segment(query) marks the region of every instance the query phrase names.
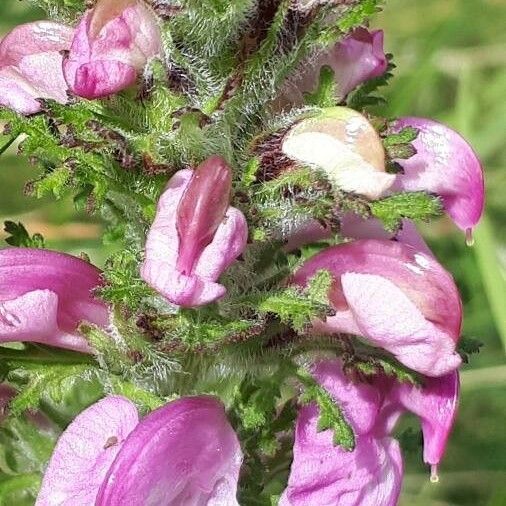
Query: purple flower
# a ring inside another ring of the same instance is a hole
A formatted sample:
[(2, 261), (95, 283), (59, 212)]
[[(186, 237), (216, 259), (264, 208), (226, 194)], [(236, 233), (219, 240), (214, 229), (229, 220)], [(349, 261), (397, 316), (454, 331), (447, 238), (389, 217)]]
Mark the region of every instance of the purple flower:
[(53, 99), (61, 103), (67, 103), (67, 85), (63, 76), (61, 51), (69, 49), (74, 31), (69, 27), (49, 21), (38, 21), (17, 26), (0, 41), (0, 105), (10, 108), (22, 114), (32, 114), (41, 111), (41, 105), (37, 98)]
[(356, 29), (326, 52), (319, 54), (309, 66), (309, 69), (303, 69), (300, 74), (289, 82), (283, 91), (278, 105), (282, 108), (285, 103), (299, 106), (303, 104), (303, 94), (313, 92), (317, 88), (322, 67), (327, 66), (333, 70), (336, 84), (336, 102), (343, 100), (348, 94), (365, 81), (378, 77), (385, 73), (388, 63), (383, 47), (384, 34), (382, 30), (370, 31), (361, 27)]
[(373, 345), (381, 347), (393, 354), (401, 363), (414, 370), (429, 376), (441, 376), (457, 368), (462, 361), (455, 348), (460, 335), (462, 315), (461, 301), (452, 277), (432, 256), (395, 241), (371, 240), (360, 240), (328, 248), (308, 260), (293, 276), (293, 283), (303, 286), (320, 270), (328, 270), (334, 281), (328, 295), (330, 304), (336, 311), (336, 315), (313, 321), (314, 332), (326, 334), (343, 332), (361, 336)]
[(422, 387), (399, 383), (383, 376), (373, 377), (370, 383), (355, 383), (344, 375), (340, 361), (323, 361), (314, 366), (312, 374), (340, 406), (347, 421), (354, 429), (356, 446), (352, 452), (333, 445), (333, 434), (331, 430), (318, 431), (318, 408), (314, 405), (302, 407), (299, 413), (296, 429), (293, 460), (287, 488), (280, 501), (280, 506), (303, 506), (311, 504), (337, 504), (344, 506), (396, 506), (400, 491), (403, 469), (402, 458), (398, 442), (390, 435), (399, 416), (408, 409), (421, 417), (424, 442), (424, 461), (432, 467), (432, 477), (436, 476), (437, 467), (443, 455), (456, 413), (459, 386), (458, 373), (454, 372), (440, 378), (428, 378)]
[(394, 190), (413, 191), (423, 190), (435, 193), (441, 196), (445, 209), (458, 227), (470, 234), (472, 229), (479, 221), (483, 211), (484, 203), (484, 184), (482, 167), (476, 154), (468, 143), (456, 132), (444, 125), (435, 121), (423, 118), (407, 117), (398, 120), (395, 126), (397, 130), (407, 127), (413, 127), (419, 130), (418, 136), (413, 143), (418, 153), (406, 160), (398, 160), (404, 170), (404, 174), (398, 175), (394, 186)]
[(237, 209), (229, 206), (232, 172), (221, 157), (213, 156), (202, 163), (195, 171), (181, 170), (170, 180), (158, 203), (157, 213), (147, 238), (145, 257), (141, 270), (141, 276), (152, 287), (173, 303), (185, 307), (194, 307), (209, 303), (222, 297), (226, 292), (225, 287), (217, 283), (218, 278), (245, 249), (247, 240), (247, 223), (242, 213)]
[(89, 99), (100, 98), (117, 92), (134, 84), (139, 72), (143, 70), (149, 59), (161, 53), (161, 35), (157, 20), (153, 12), (141, 0), (99, 0), (93, 10), (87, 11), (77, 27), (68, 58), (64, 62), (64, 70), (65, 78), (72, 92), (79, 96)]
[(84, 352), (91, 351), (85, 339), (75, 331), (79, 323), (84, 320), (103, 327), (108, 324), (108, 312), (106, 306), (94, 298), (92, 293), (101, 283), (100, 271), (88, 263), (72, 256), (48, 250), (21, 248), (9, 248), (0, 250), (0, 342), (25, 341), (32, 341)]
[(124, 397), (110, 396), (96, 403), (77, 416), (59, 439), (46, 471), (36, 505), (41, 506), (88, 506), (92, 504), (99, 506), (163, 504), (168, 505), (196, 504), (222, 506), (237, 506), (236, 491), (242, 455), (238, 440), (226, 417), (223, 405), (216, 398), (205, 396), (180, 398), (154, 411), (140, 421), (135, 405)]
[(329, 65), (334, 71), (338, 89), (338, 97), (343, 98), (354, 89), (365, 81), (378, 77), (385, 73), (388, 64), (383, 47), (384, 35), (382, 30), (377, 30), (370, 32), (364, 28), (358, 28), (342, 41), (338, 43), (318, 62), (318, 66)]

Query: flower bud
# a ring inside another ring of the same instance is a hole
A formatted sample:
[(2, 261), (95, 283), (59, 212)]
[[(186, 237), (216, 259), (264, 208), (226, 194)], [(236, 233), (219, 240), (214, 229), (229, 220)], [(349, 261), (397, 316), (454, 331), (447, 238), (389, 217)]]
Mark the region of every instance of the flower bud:
[(338, 189), (362, 195), (371, 199), (378, 199), (393, 183), (396, 175), (387, 173), (385, 167), (385, 152), (379, 135), (363, 115), (351, 109), (343, 107), (326, 108), (320, 115), (302, 120), (294, 125), (284, 137), (281, 146), (282, 153), (299, 164), (312, 166), (325, 172), (331, 183)]
[(352, 91), (364, 82), (380, 76), (386, 72), (388, 63), (383, 47), (384, 35), (382, 29), (370, 32), (366, 28), (359, 27), (328, 50), (319, 54), (309, 62), (295, 75), (290, 78), (276, 101), (276, 108), (285, 109), (291, 106), (302, 106), (304, 102), (304, 94), (314, 92), (318, 86), (322, 67), (330, 67), (334, 73), (335, 87), (335, 97), (336, 103), (340, 102)]
[(231, 185), (231, 172), (225, 161), (217, 156), (213, 156), (202, 163), (195, 171), (181, 170), (170, 180), (159, 201), (156, 216), (147, 238), (145, 260), (141, 269), (141, 275), (146, 282), (171, 302), (184, 307), (194, 307), (209, 303), (222, 297), (226, 292), (225, 287), (217, 283), (218, 278), (243, 251), (247, 240), (247, 224), (243, 215), (238, 209), (229, 206)]
[(161, 53), (161, 35), (156, 16), (141, 0), (99, 0), (92, 10), (87, 11), (77, 27), (68, 58), (64, 61), (64, 74), (71, 91), (77, 95), (89, 99), (100, 98), (120, 91), (134, 84), (137, 78), (138, 73), (142, 71), (149, 59)]

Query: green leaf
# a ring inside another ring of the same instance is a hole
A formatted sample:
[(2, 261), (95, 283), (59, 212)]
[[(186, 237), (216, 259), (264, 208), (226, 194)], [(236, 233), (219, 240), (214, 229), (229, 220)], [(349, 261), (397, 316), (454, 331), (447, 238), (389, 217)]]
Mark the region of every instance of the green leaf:
[(383, 138), (383, 143), (385, 147), (396, 146), (404, 144), (408, 144), (414, 141), (418, 137), (419, 130), (413, 127), (406, 127), (397, 133), (390, 134)]
[(335, 446), (340, 446), (349, 451), (353, 450), (355, 446), (355, 436), (352, 428), (346, 420), (342, 411), (339, 406), (325, 389), (321, 386), (305, 371), (299, 371), (298, 378), (304, 383), (304, 392), (299, 400), (304, 404), (315, 402), (319, 409), (319, 418), (317, 427), (319, 432), (326, 430), (333, 430), (333, 441)]
[(310, 322), (314, 317), (321, 317), (326, 314), (329, 310), (327, 305), (313, 299), (299, 290), (293, 288), (289, 288), (282, 291), (266, 295), (258, 304), (258, 311), (265, 314), (270, 313), (275, 314), (281, 322), (289, 325), (296, 330), (303, 330)]
[(0, 429), (0, 471), (9, 474), (29, 473), (42, 471), (50, 456), (56, 440), (56, 434), (49, 430), (45, 430), (38, 427), (28, 420), (23, 414), (17, 415), (11, 414), (3, 423)]
[(8, 244), (12, 246), (34, 248), (45, 248), (44, 239), (41, 234), (37, 233), (32, 236), (30, 236), (24, 225), (20, 222), (16, 223), (11, 221), (4, 221), (4, 231), (10, 235), (5, 240)]
[(314, 93), (309, 93), (305, 95), (305, 101), (308, 105), (312, 105), (323, 108), (335, 106), (337, 101), (336, 94), (337, 82), (335, 78), (334, 72), (330, 66), (323, 66), (320, 71), (318, 87)]
[(414, 192), (410, 193), (399, 193), (370, 203), (370, 207), (373, 215), (381, 220), (387, 230), (393, 232), (398, 230), (401, 225), (402, 218), (408, 218), (417, 221), (427, 221), (441, 215), (443, 210), (440, 198), (423, 192)]
[(469, 363), (469, 355), (479, 353), (484, 343), (477, 339), (472, 337), (466, 336), (462, 336), (459, 342), (458, 347), (458, 351), (462, 358), (465, 363)]
[(0, 504), (6, 506), (10, 505), (23, 506), (33, 506), (37, 496), (41, 480), (41, 475), (37, 473), (32, 473), (13, 475), (0, 474)]

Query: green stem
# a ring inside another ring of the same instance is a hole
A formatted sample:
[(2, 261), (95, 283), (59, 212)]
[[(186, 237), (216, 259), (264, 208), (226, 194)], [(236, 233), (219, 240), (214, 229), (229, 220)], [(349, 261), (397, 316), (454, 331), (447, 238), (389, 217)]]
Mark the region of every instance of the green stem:
[(19, 350), (4, 347), (0, 347), (0, 361), (10, 361), (22, 363), (30, 362), (28, 363), (65, 364), (91, 364), (95, 363), (94, 359), (90, 356), (72, 352), (60, 351), (54, 353), (36, 345), (29, 349)]
[(480, 224), (475, 231), (476, 242), (474, 247), (475, 255), (481, 275), (487, 297), (494, 320), (495, 325), (502, 343), (503, 347), (506, 353), (506, 283), (500, 268), (497, 253), (497, 248), (495, 244), (493, 227), (488, 217), (484, 215)]
[[(500, 267), (494, 235), (493, 227), (486, 213), (484, 213), (480, 224), (475, 231), (476, 242), (474, 248), (476, 258), (484, 286), (485, 291), (494, 320), (495, 325), (505, 351), (506, 353), (506, 314), (503, 310), (506, 306), (506, 281)], [(464, 66), (459, 77), (458, 96), (455, 111), (455, 125), (461, 133), (479, 148), (478, 139), (474, 139), (473, 125), (476, 115), (472, 105), (474, 102), (473, 97), (472, 74), (471, 70), (468, 66)]]
[(14, 143), (17, 138), (17, 136), (10, 138), (0, 149), (0, 156)]

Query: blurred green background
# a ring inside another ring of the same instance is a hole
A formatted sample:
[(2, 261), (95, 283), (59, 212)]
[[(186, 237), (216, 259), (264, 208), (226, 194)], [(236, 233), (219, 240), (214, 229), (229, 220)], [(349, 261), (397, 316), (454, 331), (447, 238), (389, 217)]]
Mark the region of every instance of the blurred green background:
[[(445, 506), (462, 505), (506, 506), (506, 237), (506, 150), (504, 146), (506, 128), (506, 1), (499, 0), (387, 0), (385, 9), (373, 22), (374, 26), (385, 30), (387, 51), (394, 53), (397, 70), (391, 85), (386, 92), (389, 104), (380, 111), (388, 116), (413, 115), (430, 117), (443, 121), (459, 131), (471, 142), (482, 159), (486, 171), (487, 203), (486, 215), (476, 233), (476, 244), (471, 248), (465, 246), (463, 236), (445, 218), (423, 231), (438, 258), (455, 276), (463, 297), (465, 309), (464, 334), (480, 339), (484, 344), (480, 354), (471, 356), (471, 363), (463, 367), (461, 406), (458, 421), (440, 471), (440, 483), (430, 484), (428, 471), (421, 463), (419, 450), (406, 452), (406, 473), (401, 504), (405, 506)], [(77, 253), (85, 250), (97, 264), (104, 260), (105, 255), (96, 238), (100, 231), (100, 224), (75, 211), (70, 201), (56, 203), (23, 197), (23, 185), (36, 175), (33, 168), (22, 162), (12, 147), (0, 160), (0, 220), (22, 220), (30, 233), (41, 232), (50, 247)], [(43, 15), (25, 1), (3, 0), (1, 5), (0, 34), (21, 21), (39, 18)], [(403, 427), (415, 423), (408, 419)], [(0, 147), (5, 140), (0, 135)]]

